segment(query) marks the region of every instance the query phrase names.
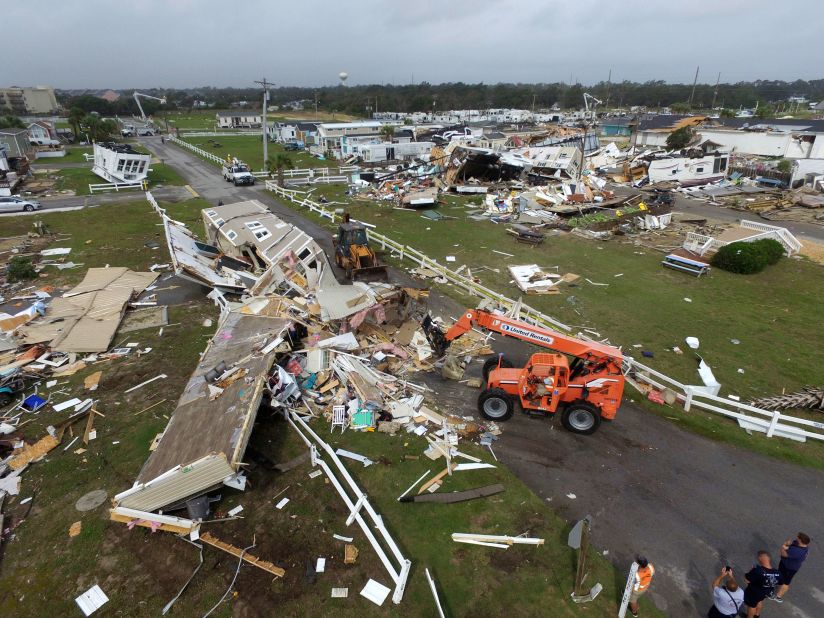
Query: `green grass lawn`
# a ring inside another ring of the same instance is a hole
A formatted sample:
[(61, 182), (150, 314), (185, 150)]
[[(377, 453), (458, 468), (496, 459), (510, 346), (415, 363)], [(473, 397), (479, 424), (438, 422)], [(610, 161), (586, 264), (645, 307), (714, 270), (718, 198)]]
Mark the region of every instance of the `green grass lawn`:
[(86, 160), (84, 156), (87, 152), (89, 154), (93, 153), (91, 148), (83, 146), (65, 146), (66, 154), (64, 157), (56, 158), (45, 158), (36, 160), (35, 163), (39, 165), (44, 165), (70, 163), (86, 163)]
[[(705, 359), (722, 385), (721, 395), (737, 395), (743, 402), (755, 397), (793, 391), (809, 384), (821, 385), (821, 368), (824, 364), (824, 336), (816, 325), (824, 323), (824, 303), (820, 302), (819, 291), (824, 280), (824, 268), (805, 260), (787, 259), (755, 276), (736, 275), (715, 269), (699, 279), (661, 267), (662, 253), (616, 237), (607, 242), (587, 240), (570, 235), (551, 236), (538, 248), (516, 242), (501, 225), (465, 219), (466, 206), (474, 198), (448, 197), (438, 211), (457, 220), (430, 221), (415, 211), (398, 211), (370, 200), (347, 200), (340, 185), (315, 188), (313, 195), (350, 203), (348, 209), (353, 217), (377, 225), (377, 231), (417, 249), (446, 265), (445, 256), (454, 255), (453, 270), (466, 264), (483, 283), (514, 299), (522, 295), (525, 302), (569, 325), (593, 329), (642, 362), (687, 384), (702, 384), (697, 373), (697, 353)], [(824, 443), (813, 441), (802, 445), (785, 439), (768, 439), (761, 434), (749, 435), (730, 421), (698, 410), (673, 416), (673, 409), (645, 402), (649, 408), (698, 433), (819, 468), (824, 468)], [(563, 285), (559, 296), (523, 295), (511, 281), (508, 265), (534, 264), (544, 267), (558, 267), (557, 272), (579, 274), (577, 285)], [(436, 286), (464, 303), (477, 304), (452, 285)], [(690, 349), (683, 339), (695, 335), (701, 343), (697, 352)], [(792, 415), (824, 421), (819, 412), (793, 412)], [(639, 395), (629, 387), (625, 395), (638, 401)], [(642, 351), (652, 352), (654, 358), (642, 358)], [(493, 248), (514, 257), (492, 253)], [(671, 350), (676, 346), (684, 352), (679, 355)], [(587, 279), (608, 286), (588, 284)]]
[[(237, 157), (253, 167), (256, 171), (263, 168), (263, 153), (262, 136), (221, 136), (208, 138), (202, 137), (181, 138), (184, 140), (222, 158), (228, 156)], [(268, 147), (269, 157), (273, 157), (280, 153), (286, 153), (293, 162), (296, 168), (319, 167), (336, 167), (340, 163), (335, 160), (321, 160), (308, 154), (308, 152), (286, 152), (282, 145), (271, 142)], [(220, 147), (215, 147), (213, 143), (219, 143)], [(206, 160), (216, 166), (218, 165), (212, 161)]]
[[(87, 168), (67, 168), (58, 170), (56, 175), (58, 180), (54, 187), (55, 191), (73, 190), (76, 195), (90, 195), (89, 184), (102, 184), (106, 181)], [(185, 185), (185, 181), (175, 170), (166, 164), (158, 163), (153, 163), (148, 174), (149, 186), (150, 188), (162, 185)]]
[[(235, 595), (213, 615), (268, 615), (276, 607), (278, 615), (429, 616), (434, 606), (423, 571), (428, 567), (437, 581), (444, 606), (450, 616), (536, 616), (615, 615), (622, 578), (593, 547), (587, 586), (601, 581), (605, 591), (584, 611), (569, 600), (574, 570), (574, 553), (566, 547), (567, 524), (504, 468), (454, 473), (440, 491), (460, 490), (493, 483), (504, 484), (506, 492), (485, 499), (453, 505), (401, 504), (395, 498), (427, 469), (437, 474), (445, 465), (421, 456), (426, 441), (414, 435), (347, 432), (330, 436), (326, 422), (315, 421), (315, 430), (332, 444), (367, 455), (378, 463), (368, 468), (346, 461), (346, 466), (367, 493), (413, 568), (402, 605), (378, 608), (357, 595), (369, 577), (390, 585), (388, 576), (358, 526), (345, 527), (347, 512), (336, 491), (321, 478), (308, 479), (309, 464), (281, 474), (254, 464), (248, 469), (250, 488), (244, 493), (224, 489), (214, 517), (222, 517), (233, 505), (244, 505), (244, 519), (208, 525), (210, 533), (241, 547), (257, 540), (252, 554), (284, 565), (286, 578), (278, 581), (251, 566), (240, 570)], [(6, 541), (0, 577), (0, 614), (24, 617), (42, 615), (44, 606), (57, 615), (77, 614), (73, 598), (96, 583), (111, 597), (102, 614), (124, 612), (130, 616), (154, 616), (174, 596), (197, 564), (197, 550), (173, 535), (109, 522), (105, 506), (83, 514), (74, 509), (75, 500), (93, 489), (105, 489), (110, 497), (130, 486), (146, 459), (150, 442), (164, 427), (212, 331), (217, 317), (213, 303), (205, 299), (169, 308), (169, 326), (119, 334), (114, 338), (153, 348), (149, 354), (92, 365), (58, 382), (66, 398), (88, 396), (82, 381), (94, 371), (103, 371), (94, 407), (107, 416), (94, 421), (99, 436), (79, 453), (80, 441), (64, 451), (73, 436), (25, 471), (20, 496), (5, 501), (6, 526), (14, 526), (13, 537)], [(67, 235), (50, 246), (72, 247), (71, 260), (84, 263), (84, 268), (48, 272), (38, 283), (59, 286), (76, 285), (88, 268), (108, 264), (146, 270), (152, 263), (168, 261), (158, 217), (145, 201), (137, 200), (72, 212), (43, 213), (41, 220), (54, 232)], [(178, 616), (202, 615), (218, 601), (234, 575), (236, 560), (208, 547), (204, 551), (204, 565), (171, 612)], [(254, 450), (272, 461), (285, 461), (305, 451), (305, 446), (283, 421), (261, 412), (251, 441)], [(515, 535), (525, 533), (547, 540), (542, 547), (518, 546), (503, 550), (452, 543), (452, 531)], [(200, 210), (208, 204), (200, 198), (176, 204), (162, 204), (171, 216), (199, 232)], [(65, 415), (35, 414), (20, 432), (31, 442)], [(356, 565), (342, 565), (342, 543), (331, 539), (333, 533), (351, 536), (360, 552)], [(313, 584), (303, 578), (307, 562), (326, 555), (328, 568)], [(31, 230), (31, 217), (4, 218), (4, 232), (14, 236)], [(163, 371), (168, 377), (128, 395), (123, 391)], [(273, 508), (274, 497), (285, 489), (292, 502), (282, 512)], [(331, 586), (350, 587), (348, 600), (329, 599)], [(460, 449), (490, 462), (490, 453), (464, 442)], [(68, 529), (76, 520), (82, 523), (81, 535), (70, 539)], [(647, 601), (645, 616), (659, 615)], [(19, 501), (32, 495), (31, 511)], [(149, 240), (162, 244), (153, 250), (145, 246)], [(160, 401), (152, 410), (135, 414)]]

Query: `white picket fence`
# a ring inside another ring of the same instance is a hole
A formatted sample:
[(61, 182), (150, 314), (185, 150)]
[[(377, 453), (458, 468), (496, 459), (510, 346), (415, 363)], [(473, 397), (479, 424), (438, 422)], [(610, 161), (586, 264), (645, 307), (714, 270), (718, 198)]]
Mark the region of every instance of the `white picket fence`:
[(173, 136), (169, 136), (168, 141), (187, 149), (210, 161), (220, 165), (224, 164), (224, 159), (218, 156), (204, 150), (190, 143)]
[(89, 184), (88, 186), (91, 194), (109, 191), (114, 191), (116, 192), (128, 190), (140, 189), (145, 191), (147, 189), (147, 185), (142, 182), (138, 182), (134, 183), (109, 183)]
[(689, 412), (694, 407), (711, 411), (735, 419), (743, 429), (762, 432), (768, 437), (778, 436), (805, 442), (806, 438), (824, 440), (824, 433), (812, 431), (812, 429), (824, 430), (824, 423), (791, 416), (778, 411), (768, 411), (743, 403), (709, 394), (704, 388), (692, 385), (686, 385), (629, 357), (625, 357), (625, 372), (636, 381), (647, 383), (662, 391), (669, 389), (675, 392), (678, 400), (683, 406), (685, 412)]
[[(358, 172), (361, 169), (357, 166), (352, 165), (348, 166), (340, 166), (336, 168), (302, 168), (287, 170), (283, 170), (284, 178), (299, 178), (336, 177), (335, 182), (345, 182), (346, 180), (337, 180), (342, 176)], [(195, 153), (211, 162), (221, 165), (226, 161), (224, 159), (197, 146), (174, 136), (169, 136), (168, 141), (187, 149)], [(256, 177), (268, 177), (270, 172), (263, 170), (251, 173)], [(318, 181), (321, 182), (329, 183), (333, 181)], [(187, 134), (188, 137), (193, 134)]]
[[(570, 327), (535, 309), (509, 298), (474, 281), (440, 264), (416, 249), (400, 243), (372, 229), (366, 228), (369, 240), (399, 259), (412, 261), (419, 267), (428, 268), (441, 277), (474, 295), (500, 304), (510, 309), (520, 304), (520, 318), (545, 327), (571, 331)], [(274, 182), (266, 181), (266, 188), (272, 192), (337, 223), (342, 218), (326, 206), (308, 199), (304, 192), (280, 187)]]
[(242, 130), (207, 131), (189, 131), (181, 130), (178, 135), (185, 137), (215, 137), (238, 136), (255, 136), (262, 137), (262, 130), (250, 130), (246, 131)]
[[(693, 407), (708, 410), (736, 420), (744, 430), (763, 432), (768, 437), (783, 437), (805, 442), (806, 438), (824, 440), (824, 432), (817, 432), (813, 429), (824, 430), (824, 423), (795, 417), (776, 411), (766, 411), (740, 402), (711, 395), (699, 387), (684, 384), (629, 357), (625, 357), (625, 373), (629, 379), (629, 383), (644, 382), (660, 390), (670, 389), (676, 393), (677, 398), (687, 414)], [(520, 319), (545, 327), (571, 331), (570, 327), (523, 303), (509, 298), (445, 267), (414, 248), (401, 244), (374, 230), (367, 228), (367, 234), (370, 241), (381, 246), (383, 250), (389, 249), (392, 255), (402, 260), (409, 260), (421, 267), (430, 269), (448, 281), (475, 296), (496, 302), (508, 308), (519, 307)], [(274, 182), (266, 181), (266, 189), (333, 222), (338, 222), (341, 218), (326, 206), (308, 199), (305, 192), (280, 187)]]

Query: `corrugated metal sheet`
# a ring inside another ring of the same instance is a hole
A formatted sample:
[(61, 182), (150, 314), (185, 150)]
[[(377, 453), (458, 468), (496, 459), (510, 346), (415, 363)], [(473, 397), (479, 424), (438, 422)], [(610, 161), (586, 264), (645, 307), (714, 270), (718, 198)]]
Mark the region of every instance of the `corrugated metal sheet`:
[(153, 511), (205, 490), (219, 483), (235, 472), (229, 464), (224, 454), (220, 453), (203, 458), (191, 464), (184, 466), (173, 473), (142, 486), (136, 491), (124, 497), (116, 506), (146, 511)]

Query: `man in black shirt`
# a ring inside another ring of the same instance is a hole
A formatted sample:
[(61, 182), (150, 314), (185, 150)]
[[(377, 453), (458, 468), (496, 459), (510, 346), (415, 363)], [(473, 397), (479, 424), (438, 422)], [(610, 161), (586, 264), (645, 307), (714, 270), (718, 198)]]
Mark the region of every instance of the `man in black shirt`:
[(780, 574), (779, 570), (772, 567), (771, 558), (768, 552), (762, 550), (757, 553), (757, 564), (744, 576), (747, 584), (744, 594), (744, 602), (747, 607), (747, 618), (759, 618), (761, 607), (764, 599), (773, 594), (775, 588), (779, 582)]

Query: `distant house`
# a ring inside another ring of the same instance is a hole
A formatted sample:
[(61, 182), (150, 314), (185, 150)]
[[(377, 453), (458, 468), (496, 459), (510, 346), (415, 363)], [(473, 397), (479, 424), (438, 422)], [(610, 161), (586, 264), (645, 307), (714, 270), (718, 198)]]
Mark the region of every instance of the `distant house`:
[(52, 124), (46, 121), (37, 121), (30, 124), (28, 128), (30, 143), (42, 146), (52, 146), (59, 145), (60, 141), (56, 132)]
[(337, 158), (341, 158), (341, 144), (342, 138), (367, 137), (378, 137), (383, 123), (376, 121), (363, 121), (347, 123), (321, 123), (318, 127), (317, 144), (309, 149), (314, 153), (321, 154), (330, 152)]
[(824, 111), (824, 100), (821, 101), (815, 104), (811, 103), (809, 108), (815, 111)]
[(104, 90), (97, 94), (97, 97), (112, 103), (120, 99), (121, 95), (117, 92), (108, 88), (107, 90)]
[(631, 124), (633, 120), (631, 117), (609, 117), (601, 120), (601, 135), (605, 137), (630, 137), (632, 133), (632, 126)]
[(317, 143), (318, 127), (320, 123), (310, 122), (297, 122), (296, 139), (302, 142), (307, 146), (309, 146)]
[(255, 111), (234, 111), (232, 112), (217, 112), (216, 116), (219, 128), (258, 128), (262, 127), (262, 117), (260, 113)]

